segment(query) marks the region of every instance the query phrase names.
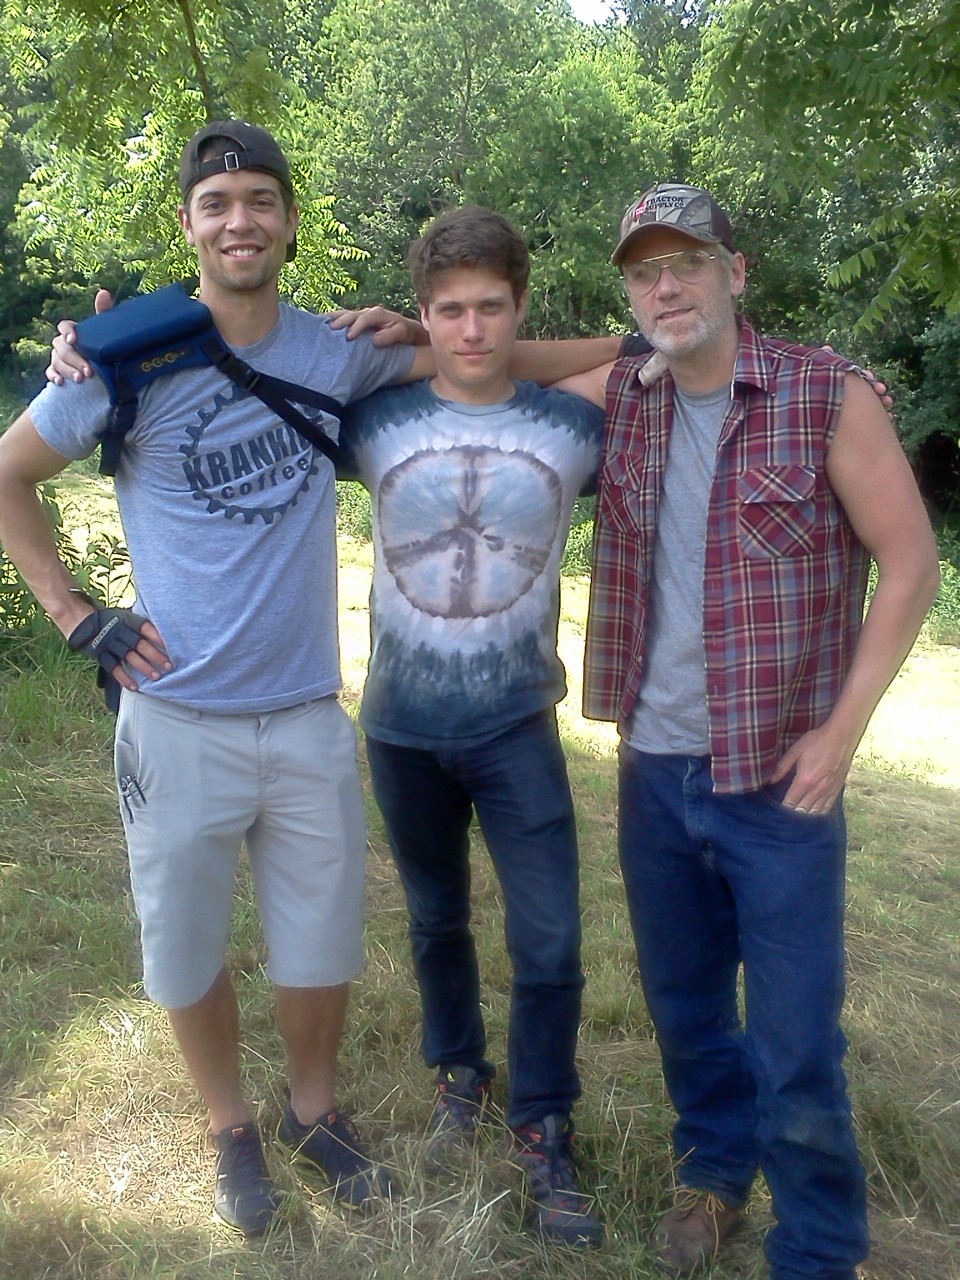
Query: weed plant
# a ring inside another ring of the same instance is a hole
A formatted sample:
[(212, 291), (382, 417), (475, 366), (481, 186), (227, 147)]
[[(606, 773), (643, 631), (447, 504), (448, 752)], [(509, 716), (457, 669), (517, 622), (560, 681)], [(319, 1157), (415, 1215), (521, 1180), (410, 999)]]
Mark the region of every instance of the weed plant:
[(343, 481), (337, 483), (337, 516), (338, 536), (351, 538), (363, 542), (370, 542), (372, 538), (372, 524), (371, 503), (368, 491), (356, 481)]
[(26, 399), (25, 390), (19, 378), (7, 368), (0, 367), (0, 431), (4, 430), (22, 412)]
[(941, 581), (940, 589), (927, 626), (934, 643), (960, 645), (960, 531), (946, 527), (939, 536)]

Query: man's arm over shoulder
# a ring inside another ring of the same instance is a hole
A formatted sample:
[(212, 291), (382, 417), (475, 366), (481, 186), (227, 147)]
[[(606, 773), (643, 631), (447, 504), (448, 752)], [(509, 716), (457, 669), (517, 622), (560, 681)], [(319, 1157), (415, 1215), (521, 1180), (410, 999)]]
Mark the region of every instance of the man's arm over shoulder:
[(609, 335), (605, 337), (550, 340), (524, 340), (516, 342), (509, 368), (510, 376), (517, 379), (533, 381), (545, 386), (554, 385), (564, 378), (609, 368), (618, 357), (621, 340), (620, 335)]
[[(616, 361), (611, 361), (595, 369), (561, 379), (553, 385), (560, 389), (577, 394), (605, 409), (606, 386)], [(638, 335), (628, 335), (627, 339), (621, 339), (621, 359), (625, 356), (629, 358), (643, 357), (642, 362), (637, 365), (636, 375), (644, 386), (650, 385), (667, 371), (667, 360), (661, 352), (653, 352), (648, 343)]]
[[(90, 603), (76, 592), (76, 584), (58, 556), (54, 536), (37, 494), (37, 486), (61, 472), (70, 460), (49, 446), (41, 437), (28, 410), (17, 419), (0, 439), (0, 543), (42, 606), (65, 637), (69, 637), (92, 611)], [(163, 649), (159, 634), (150, 622), (144, 622), (137, 651), (131, 651), (126, 660), (144, 674), (156, 679), (171, 666)], [(124, 687), (134, 689), (137, 683), (118, 666), (113, 673)]]
[(369, 334), (373, 345), (380, 348), (398, 345), (414, 346), (412, 361), (408, 369), (391, 380), (393, 385), (435, 377), (437, 369), (426, 331), (419, 322), (380, 305), (375, 305), (358, 309), (342, 309), (330, 314), (327, 321), (333, 331), (345, 331), (347, 339), (353, 342), (363, 334)]
[[(535, 382), (542, 386), (558, 386), (565, 379), (583, 378), (582, 388), (561, 385), (559, 389), (572, 390), (602, 407), (605, 383), (621, 339), (613, 337), (558, 340), (525, 340), (516, 342), (508, 369), (509, 375), (516, 380)], [(404, 381), (435, 377), (437, 371), (432, 347), (417, 345), (412, 364)]]
[(791, 806), (819, 813), (831, 807), (845, 779), (852, 757), (877, 703), (910, 650), (939, 586), (938, 548), (918, 488), (891, 421), (874, 391), (858, 374), (846, 376), (844, 403), (827, 458), (827, 477), (859, 538), (877, 563), (878, 579), (851, 667), (834, 710), (823, 726), (797, 740), (778, 764), (775, 780), (796, 769), (796, 776), (784, 801)]
[[(598, 338), (525, 341), (517, 341), (509, 368), (510, 377), (532, 381), (544, 386), (556, 384), (562, 378), (595, 370), (612, 362), (619, 355), (622, 338), (616, 334)], [(413, 362), (406, 374), (396, 381), (412, 381), (436, 376), (436, 366), (426, 330), (416, 321), (380, 306), (373, 306), (357, 310), (336, 312), (330, 322), (332, 329), (346, 329), (349, 338), (354, 339), (364, 332), (372, 332), (374, 345), (386, 346), (396, 343), (412, 343), (415, 347)]]
[(562, 378), (553, 384), (554, 389), (568, 392), (579, 396), (602, 409), (605, 407), (606, 385), (615, 362), (611, 361), (594, 369)]

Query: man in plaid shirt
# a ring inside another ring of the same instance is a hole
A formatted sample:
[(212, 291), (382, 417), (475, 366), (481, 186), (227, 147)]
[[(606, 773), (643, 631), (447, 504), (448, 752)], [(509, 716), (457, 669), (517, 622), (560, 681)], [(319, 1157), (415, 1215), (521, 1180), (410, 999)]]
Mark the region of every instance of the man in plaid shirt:
[[(677, 1117), (673, 1137), (681, 1184), (653, 1239), (660, 1269), (679, 1276), (705, 1267), (739, 1221), (758, 1168), (770, 1187), (777, 1222), (765, 1242), (773, 1280), (853, 1280), (868, 1249), (864, 1174), (855, 1146), (842, 1061), (846, 1046), (839, 1022), (844, 990), (843, 928), (845, 832), (841, 794), (851, 759), (874, 708), (911, 647), (938, 585), (937, 548), (914, 480), (882, 403), (849, 363), (830, 353), (763, 338), (735, 315), (745, 270), (727, 216), (705, 191), (661, 183), (627, 208), (612, 261), (621, 268), (637, 326), (668, 367), (661, 378), (645, 368), (649, 355), (621, 359), (606, 376), (585, 375), (562, 384), (596, 399), (605, 388), (607, 423), (599, 483), (584, 703), (587, 716), (618, 721), (620, 732), (620, 855), (643, 983)], [(880, 575), (865, 622), (861, 619), (870, 557)], [(737, 979), (743, 965), (746, 1017), (738, 1010)]]

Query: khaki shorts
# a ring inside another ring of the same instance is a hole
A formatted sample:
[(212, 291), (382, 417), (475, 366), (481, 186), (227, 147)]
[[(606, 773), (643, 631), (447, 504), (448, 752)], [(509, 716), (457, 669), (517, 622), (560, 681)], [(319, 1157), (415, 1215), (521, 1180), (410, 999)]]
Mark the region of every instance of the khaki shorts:
[(224, 963), (240, 850), (245, 843), (268, 952), (267, 972), (275, 984), (292, 987), (333, 986), (352, 979), (363, 967), (362, 928), (366, 839), (353, 724), (333, 696), (262, 715), (220, 715), (189, 710), (154, 697), (123, 692), (116, 733), (115, 764), (135, 901), (140, 923), (146, 993), (158, 1003), (172, 1009), (192, 1005), (207, 993)]

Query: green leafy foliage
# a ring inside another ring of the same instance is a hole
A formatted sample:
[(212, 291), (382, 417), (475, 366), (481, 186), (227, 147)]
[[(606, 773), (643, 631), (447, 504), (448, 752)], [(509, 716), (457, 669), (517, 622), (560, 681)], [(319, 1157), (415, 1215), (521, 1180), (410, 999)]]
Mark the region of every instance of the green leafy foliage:
[(960, 564), (957, 556), (960, 546), (954, 545), (954, 558), (941, 561), (941, 584), (937, 599), (931, 611), (927, 626), (930, 636), (936, 643), (960, 645)]
[[(85, 546), (80, 549), (65, 527), (61, 503), (55, 485), (46, 484), (40, 487), (41, 503), (53, 532), (59, 556), (79, 585), (107, 605), (116, 605), (129, 592), (131, 584), (131, 568), (128, 552), (122, 540), (108, 529), (98, 529), (91, 532)], [(12, 562), (0, 551), (0, 634), (42, 631), (50, 629), (44, 613)]]
[(412, 303), (404, 253), (426, 223), (444, 208), (465, 203), (489, 204), (506, 212), (526, 234), (535, 260), (528, 325), (540, 334), (592, 332), (604, 323), (616, 296), (616, 282), (607, 262), (612, 229), (633, 188), (624, 189), (624, 172), (646, 176), (658, 170), (666, 154), (671, 103), (663, 88), (646, 77), (635, 45), (621, 32), (601, 43), (564, 15), (562, 4), (535, 6), (515, 0), (486, 0), (469, 7), (443, 0), (426, 7), (407, 0), (361, 0), (336, 7), (322, 26), (312, 57), (325, 72), (304, 127), (316, 138), (313, 150), (323, 184), (338, 191), (338, 210), (370, 257), (356, 271), (361, 298), (407, 308)]
[(829, 6), (803, 0), (720, 0), (713, 5), (704, 47), (713, 101), (732, 113), (738, 131), (745, 129), (764, 146), (766, 182), (780, 196), (807, 191), (836, 191), (846, 182), (864, 190), (877, 182), (889, 189), (889, 200), (858, 226), (859, 245), (832, 269), (832, 284), (845, 285), (874, 270), (881, 252), (887, 259), (883, 274), (867, 301), (858, 323), (869, 330), (885, 322), (913, 288), (930, 293), (935, 304), (953, 309), (960, 306), (960, 208), (956, 167), (952, 159), (960, 118), (960, 0), (921, 0), (899, 5), (887, 0), (845, 0)]
[(590, 574), (592, 565), (592, 557), (595, 498), (578, 498), (574, 505), (570, 530), (564, 550), (561, 565), (561, 574), (578, 575)]
[(338, 537), (348, 537), (364, 542), (372, 542), (372, 516), (369, 492), (356, 481), (338, 481), (337, 486), (337, 529)]
[(960, 315), (949, 315), (936, 320), (917, 340), (922, 353), (924, 396), (921, 401), (912, 403), (901, 416), (902, 433), (905, 445), (913, 448), (935, 433), (960, 442)]
[(351, 283), (342, 264), (361, 256), (343, 224), (333, 216), (331, 200), (315, 188), (313, 158), (294, 122), (306, 104), (283, 63), (284, 7), (275, 0), (255, 5), (199, 0), (132, 0), (79, 0), (51, 24), (49, 7), (30, 0), (6, 0), (0, 27), (17, 52), (8, 70), (29, 103), (20, 112), (32, 172), (20, 191), (17, 227), (26, 250), (28, 268), (42, 278), (70, 273), (93, 280), (123, 263), (123, 271), (151, 287), (192, 273), (192, 258), (176, 225), (176, 178), (182, 142), (206, 120), (229, 115), (255, 119), (273, 130), (288, 152), (304, 210), (298, 261), (285, 269), (284, 289), (307, 306), (326, 306)]
[[(329, 0), (313, 6), (287, 6), (280, 0), (75, 0), (61, 11), (32, 0), (0, 0), (0, 284), (0, 366), (35, 376), (44, 368), (52, 321), (88, 311), (94, 283), (127, 293), (192, 273), (193, 263), (176, 224), (176, 170), (182, 141), (209, 116), (236, 113), (273, 129), (291, 157), (302, 212), (299, 258), (283, 270), (282, 289), (300, 305), (322, 309), (356, 296), (409, 310), (412, 300), (404, 258), (408, 244), (443, 207), (475, 201), (501, 208), (525, 232), (534, 259), (526, 333), (554, 337), (623, 329), (631, 323), (609, 256), (620, 211), (654, 179), (694, 181), (711, 189), (732, 211), (749, 264), (746, 311), (763, 329), (813, 343), (829, 341), (893, 381), (906, 442), (919, 456), (959, 423), (949, 385), (949, 340), (935, 337), (960, 295), (960, 204), (955, 158), (960, 141), (960, 0), (844, 1), (829, 8), (809, 0), (616, 0), (616, 19), (596, 29), (575, 23), (564, 0), (431, 0)], [(924, 455), (924, 477), (939, 464)]]

